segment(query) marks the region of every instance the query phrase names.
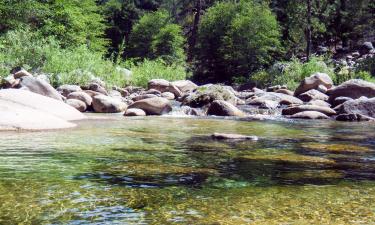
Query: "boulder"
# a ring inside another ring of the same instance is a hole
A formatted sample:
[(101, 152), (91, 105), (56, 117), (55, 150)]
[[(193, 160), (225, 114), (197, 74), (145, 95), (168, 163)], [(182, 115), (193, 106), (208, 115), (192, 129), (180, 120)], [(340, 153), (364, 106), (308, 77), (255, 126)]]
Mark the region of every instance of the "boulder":
[(295, 96), (299, 96), (299, 95), (312, 89), (316, 89), (321, 85), (329, 89), (333, 87), (333, 82), (329, 75), (324, 73), (316, 73), (308, 77), (306, 77), (300, 84), (296, 90), (294, 94)]
[(90, 90), (100, 93), (104, 95), (108, 95), (108, 93), (105, 88), (98, 83), (96, 82), (92, 82), (94, 83), (90, 83), (88, 87), (88, 90)]
[(371, 98), (375, 97), (375, 84), (373, 83), (362, 80), (357, 79), (353, 79), (345, 82), (338, 86), (328, 91), (327, 93), (330, 97), (329, 98), (329, 102), (332, 103), (338, 97), (348, 97), (353, 99), (357, 99), (363, 96), (370, 98)]
[(122, 88), (121, 88), (114, 86), (112, 89), (117, 91), (120, 92), (122, 97), (126, 97), (130, 95), (130, 94), (126, 89)]
[(222, 100), (214, 100), (210, 105), (207, 112), (207, 115), (224, 116), (244, 116), (245, 114), (243, 112), (233, 105), (232, 104)]
[(370, 117), (375, 118), (375, 98), (369, 98), (371, 99), (365, 98), (358, 98), (360, 99), (353, 100), (349, 100), (345, 102), (336, 108), (338, 114), (359, 114), (361, 115)]
[(331, 106), (328, 102), (321, 100), (313, 100), (309, 102), (308, 101), (307, 105), (314, 105), (319, 106), (328, 107), (330, 108)]
[(81, 87), (77, 85), (72, 85), (64, 84), (66, 85), (62, 85), (57, 88), (57, 91), (62, 95), (66, 97), (71, 93), (73, 92), (77, 92), (82, 91)]
[(23, 77), (28, 76), (33, 77), (31, 73), (30, 73), (24, 69), (22, 69), (18, 71), (13, 74), (13, 75), (15, 79), (19, 79)]
[(222, 140), (247, 140), (258, 141), (259, 138), (256, 136), (251, 136), (235, 134), (217, 133), (213, 133), (215, 134), (211, 135), (212, 138)]
[(342, 104), (347, 101), (349, 100), (353, 100), (352, 98), (346, 97), (338, 97), (334, 99), (332, 103), (332, 106), (335, 107)]
[(375, 118), (374, 118), (359, 114), (341, 114), (336, 117), (337, 122), (338, 121), (347, 121), (351, 122), (355, 121), (359, 122), (368, 121), (375, 121)]
[(161, 97), (165, 98), (169, 100), (174, 100), (175, 99), (175, 95), (173, 93), (169, 92), (163, 92), (161, 95)]
[(61, 101), (62, 101), (62, 98), (59, 92), (56, 91), (50, 84), (43, 80), (40, 80), (31, 76), (25, 76), (20, 78), (20, 83), (19, 85), (22, 89), (31, 91), (32, 92), (48, 97)]
[(159, 98), (162, 93), (159, 91), (155, 89), (150, 89), (145, 92), (143, 93), (146, 94), (152, 94), (158, 96)]
[(127, 107), (127, 105), (119, 100), (105, 95), (97, 95), (93, 97), (92, 105), (95, 112), (100, 113), (117, 113), (125, 111)]
[(274, 92), (278, 93), (285, 94), (287, 95), (294, 96), (294, 92), (287, 89), (279, 89)]
[(86, 107), (88, 107), (92, 105), (92, 97), (88, 94), (82, 91), (76, 91), (78, 92), (73, 92), (68, 95), (67, 98), (68, 99), (74, 99), (79, 100), (85, 103)]
[(181, 80), (177, 81), (171, 82), (171, 84), (177, 87), (180, 91), (184, 93), (189, 92), (194, 90), (199, 87), (196, 84), (189, 80)]
[(85, 112), (87, 108), (87, 106), (83, 101), (76, 99), (68, 99), (66, 100), (66, 104), (67, 104), (71, 106), (81, 112)]
[(327, 94), (328, 88), (327, 87), (323, 85), (319, 85), (316, 89), (318, 91), (325, 94), (326, 92)]
[(153, 98), (158, 97), (157, 95), (153, 94), (145, 94), (141, 95), (138, 95), (131, 98), (132, 101), (137, 101), (149, 98)]
[(266, 100), (261, 104), (260, 104), (259, 108), (264, 109), (276, 109), (279, 105), (279, 103), (275, 101), (270, 100)]
[(173, 93), (176, 97), (181, 97), (182, 95), (182, 93), (179, 88), (174, 85), (168, 81), (163, 79), (153, 79), (148, 82), (148, 89), (154, 89), (160, 91), (161, 93), (165, 92), (169, 92)]
[(364, 42), (361, 46), (359, 50), (362, 55), (365, 54), (367, 54), (370, 53), (373, 49), (374, 51), (374, 47), (372, 43), (370, 42)]
[(272, 101), (276, 102), (280, 105), (303, 104), (303, 102), (299, 99), (293, 96), (288, 95), (279, 93), (269, 92), (260, 92), (259, 94), (255, 94), (257, 95), (253, 98), (246, 101), (246, 104), (253, 105), (260, 105), (265, 103), (265, 101)]
[(282, 115), (293, 115), (301, 112), (310, 111), (314, 111), (322, 113), (329, 116), (336, 115), (336, 111), (328, 107), (319, 106), (313, 105), (299, 105), (301, 106), (296, 106), (287, 108), (282, 110)]
[(55, 129), (74, 127), (76, 125), (67, 121), (81, 120), (86, 118), (84, 115), (72, 107), (64, 103), (64, 102), (47, 97), (28, 91), (16, 89), (4, 89), (0, 91), (0, 130), (32, 130)]
[(129, 105), (128, 109), (137, 108), (137, 109), (141, 109), (146, 112), (147, 115), (161, 115), (170, 112), (172, 109), (170, 102), (166, 99), (161, 97), (155, 97), (153, 98), (149, 98), (134, 102), (133, 104)]
[(325, 94), (324, 94), (317, 90), (313, 89), (306, 92), (305, 92), (298, 96), (298, 98), (305, 102), (308, 102), (314, 100), (320, 100), (327, 101), (329, 97)]
[(328, 119), (330, 118), (326, 115), (320, 112), (314, 111), (302, 111), (304, 112), (297, 113), (291, 116), (290, 117), (290, 118), (297, 119)]
[(131, 109), (127, 109), (124, 115), (125, 116), (130, 116), (128, 117), (137, 116), (146, 116), (146, 112), (141, 109), (133, 108), (129, 108)]
[(209, 104), (214, 101), (217, 100), (221, 100), (226, 101), (232, 104), (232, 105), (236, 105), (236, 96), (230, 91), (226, 88), (220, 85), (209, 85), (205, 86), (202, 86), (191, 92), (182, 99), (182, 105), (185, 105), (193, 107), (202, 107)]

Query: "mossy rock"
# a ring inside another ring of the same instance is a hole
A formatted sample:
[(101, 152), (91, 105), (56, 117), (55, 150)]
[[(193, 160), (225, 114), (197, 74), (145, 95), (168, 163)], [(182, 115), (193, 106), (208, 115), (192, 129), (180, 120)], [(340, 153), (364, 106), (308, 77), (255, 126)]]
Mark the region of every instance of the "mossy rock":
[(187, 105), (193, 107), (201, 107), (206, 105), (216, 100), (223, 100), (228, 102), (234, 105), (236, 105), (236, 97), (233, 92), (232, 92), (227, 88), (223, 86), (219, 85), (208, 85), (206, 86), (202, 86), (198, 88), (184, 99), (182, 103), (183, 105)]

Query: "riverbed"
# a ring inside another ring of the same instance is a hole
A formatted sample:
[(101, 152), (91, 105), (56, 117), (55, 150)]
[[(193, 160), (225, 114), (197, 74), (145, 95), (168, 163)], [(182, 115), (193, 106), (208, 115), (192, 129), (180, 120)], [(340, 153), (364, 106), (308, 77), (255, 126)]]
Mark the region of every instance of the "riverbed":
[[(370, 224), (375, 222), (375, 123), (343, 123), (332, 121), (293, 121), (283, 120), (243, 121), (218, 118), (178, 118), (169, 116), (130, 118), (115, 115), (81, 121), (76, 129), (41, 132), (0, 132), (0, 224), (226, 224)], [(245, 141), (215, 140), (209, 136), (215, 132), (259, 136), (259, 141)]]

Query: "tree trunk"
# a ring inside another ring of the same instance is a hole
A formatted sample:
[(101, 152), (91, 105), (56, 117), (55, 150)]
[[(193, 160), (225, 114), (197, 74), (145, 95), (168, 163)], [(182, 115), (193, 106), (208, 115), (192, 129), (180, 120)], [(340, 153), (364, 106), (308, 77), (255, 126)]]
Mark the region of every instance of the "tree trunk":
[(195, 13), (194, 18), (192, 32), (190, 37), (189, 40), (188, 60), (188, 62), (191, 62), (193, 58), (195, 46), (196, 46), (197, 36), (199, 23), (200, 23), (201, 14), (202, 6), (202, 1), (204, 0), (196, 0), (196, 4), (194, 12)]
[(306, 39), (307, 43), (306, 50), (307, 61), (311, 60), (310, 59), (311, 52), (312, 38), (312, 29), (311, 20), (312, 14), (311, 9), (312, 11), (311, 1), (313, 0), (306, 0), (307, 2), (307, 22)]

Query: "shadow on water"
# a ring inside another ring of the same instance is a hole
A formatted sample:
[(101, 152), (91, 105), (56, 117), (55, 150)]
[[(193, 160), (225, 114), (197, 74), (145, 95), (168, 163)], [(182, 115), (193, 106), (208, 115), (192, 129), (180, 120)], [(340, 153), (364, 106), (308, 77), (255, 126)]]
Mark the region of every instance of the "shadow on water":
[(161, 188), (173, 186), (177, 186), (198, 187), (207, 179), (208, 175), (203, 173), (198, 173), (176, 174), (172, 173), (168, 174), (156, 174), (152, 176), (130, 175), (126, 175), (111, 173), (107, 173), (100, 172), (96, 173), (87, 173), (78, 175), (74, 177), (74, 179), (81, 180), (88, 179), (88, 180), (110, 185), (121, 186), (133, 188)]

